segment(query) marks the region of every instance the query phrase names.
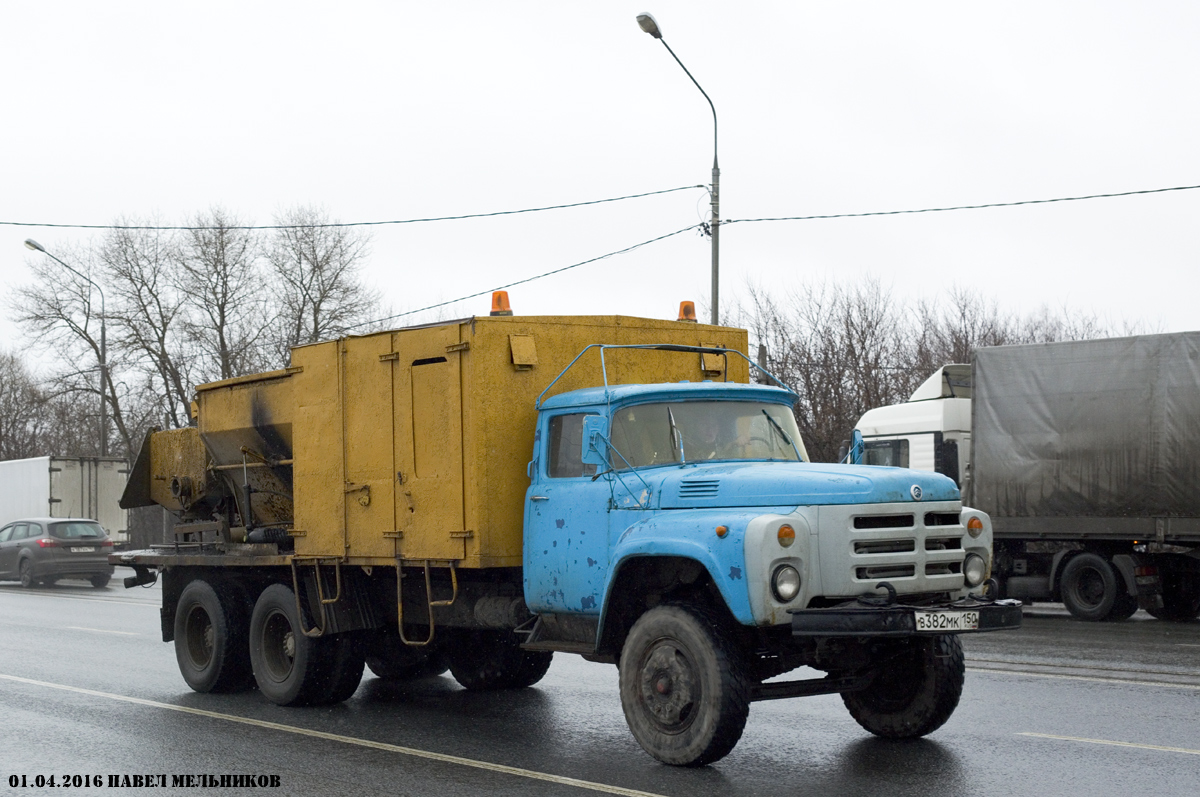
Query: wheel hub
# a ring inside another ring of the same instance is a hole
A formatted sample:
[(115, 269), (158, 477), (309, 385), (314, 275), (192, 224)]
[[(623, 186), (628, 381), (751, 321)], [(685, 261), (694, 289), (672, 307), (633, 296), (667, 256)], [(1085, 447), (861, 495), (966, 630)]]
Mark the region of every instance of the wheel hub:
[(688, 726), (695, 715), (694, 709), (700, 697), (700, 687), (691, 663), (683, 651), (673, 642), (664, 640), (653, 646), (644, 660), (641, 669), (641, 685), (642, 703), (654, 723), (664, 731), (673, 733), (682, 731)]

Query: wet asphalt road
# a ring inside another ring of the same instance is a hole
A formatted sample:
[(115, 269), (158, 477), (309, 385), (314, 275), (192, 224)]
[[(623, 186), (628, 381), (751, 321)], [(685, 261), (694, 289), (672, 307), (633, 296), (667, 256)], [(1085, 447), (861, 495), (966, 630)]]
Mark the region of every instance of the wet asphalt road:
[[(189, 691), (177, 672), (172, 645), (159, 642), (158, 588), (123, 591), (115, 582), (101, 591), (76, 581), (31, 591), (0, 584), (0, 793), (264, 793), (260, 788), (172, 788), (173, 775), (278, 775), (279, 795), (556, 795), (615, 794), (703, 795), (1187, 795), (1200, 794), (1200, 623), (1164, 624), (1139, 613), (1125, 624), (1091, 624), (1074, 621), (1059, 607), (1031, 607), (1021, 631), (966, 637), (969, 675), (957, 714), (941, 729), (923, 740), (890, 743), (870, 736), (853, 722), (836, 696), (755, 703), (739, 747), (717, 765), (695, 771), (660, 766), (642, 752), (627, 731), (618, 701), (615, 668), (559, 654), (546, 679), (530, 690), (479, 694), (464, 692), (448, 675), (393, 688), (368, 674), (354, 698), (335, 708), (285, 709), (270, 705), (255, 692), (236, 695), (198, 695)], [(5, 788), (11, 776), (104, 776), (101, 788)], [(108, 787), (108, 775), (164, 774), (167, 788)]]

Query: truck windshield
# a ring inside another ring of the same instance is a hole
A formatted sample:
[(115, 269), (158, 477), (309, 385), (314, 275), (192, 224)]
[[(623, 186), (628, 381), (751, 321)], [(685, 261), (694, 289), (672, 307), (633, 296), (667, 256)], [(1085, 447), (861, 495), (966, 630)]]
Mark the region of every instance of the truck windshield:
[(627, 462), (613, 456), (615, 469), (700, 461), (760, 460), (797, 461), (797, 450), (803, 462), (808, 460), (791, 411), (784, 405), (756, 402), (734, 401), (693, 401), (644, 404), (618, 409), (612, 422), (611, 443)]

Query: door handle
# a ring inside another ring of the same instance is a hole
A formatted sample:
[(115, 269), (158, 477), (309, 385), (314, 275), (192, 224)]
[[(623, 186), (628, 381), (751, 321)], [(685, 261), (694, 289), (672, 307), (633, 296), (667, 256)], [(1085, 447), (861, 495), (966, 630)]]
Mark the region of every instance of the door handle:
[(536, 501), (544, 501), (548, 500), (548, 496), (532, 495), (529, 500)]

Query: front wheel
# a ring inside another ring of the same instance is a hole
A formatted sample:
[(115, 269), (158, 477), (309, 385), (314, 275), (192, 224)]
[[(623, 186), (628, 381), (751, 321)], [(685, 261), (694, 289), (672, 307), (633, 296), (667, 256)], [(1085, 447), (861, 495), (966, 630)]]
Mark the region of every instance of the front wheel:
[(865, 729), (878, 736), (896, 739), (921, 737), (935, 730), (945, 723), (953, 713), (960, 699), (965, 676), (964, 656), (961, 642), (956, 635), (939, 635), (927, 637), (915, 637), (891, 644), (877, 663), (879, 668), (874, 678), (865, 689), (842, 694), (843, 701), (853, 718)]
[(37, 582), (33, 576), (32, 565), (28, 559), (20, 561), (19, 570), (19, 579), (20, 583), (23, 588), (30, 589), (36, 586)]
[(633, 625), (622, 649), (619, 672), (620, 697), (629, 728), (644, 750), (658, 760), (671, 765), (698, 767), (717, 761), (731, 751), (741, 737), (748, 714), (750, 685), (735, 645), (717, 619), (706, 612), (674, 605), (662, 605), (645, 612)]

